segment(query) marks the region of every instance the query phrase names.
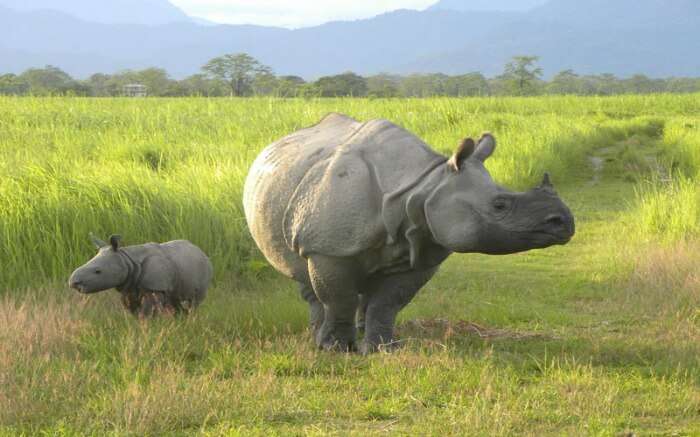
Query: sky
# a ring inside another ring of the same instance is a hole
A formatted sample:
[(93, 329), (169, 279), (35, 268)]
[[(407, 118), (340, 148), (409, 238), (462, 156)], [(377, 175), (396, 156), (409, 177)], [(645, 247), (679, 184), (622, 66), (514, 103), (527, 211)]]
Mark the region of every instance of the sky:
[(253, 24), (295, 28), (311, 26), (334, 20), (351, 20), (371, 17), (386, 12), (398, 9), (424, 9), (437, 1), (435, 0), (171, 0), (171, 2), (192, 16), (203, 18), (219, 23), (240, 24)]

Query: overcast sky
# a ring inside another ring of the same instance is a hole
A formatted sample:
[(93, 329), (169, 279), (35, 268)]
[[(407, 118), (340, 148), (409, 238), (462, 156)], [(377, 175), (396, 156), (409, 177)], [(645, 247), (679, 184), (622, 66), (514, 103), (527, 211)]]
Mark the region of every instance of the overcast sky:
[(315, 25), (334, 20), (347, 20), (371, 17), (381, 13), (398, 9), (423, 9), (437, 1), (435, 0), (170, 0), (190, 15), (203, 18), (222, 23), (239, 24), (252, 24), (276, 26), (295, 28)]

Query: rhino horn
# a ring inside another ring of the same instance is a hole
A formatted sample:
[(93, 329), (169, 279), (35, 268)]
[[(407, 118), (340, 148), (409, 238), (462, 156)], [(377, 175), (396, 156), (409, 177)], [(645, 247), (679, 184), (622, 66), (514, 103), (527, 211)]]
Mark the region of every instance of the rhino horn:
[(554, 188), (551, 182), (549, 173), (545, 171), (544, 175), (543, 180), (539, 187), (541, 189), (550, 192), (554, 193)]
[(108, 245), (106, 242), (98, 238), (92, 233), (90, 233), (89, 236), (91, 241), (95, 246), (98, 250), (99, 249)]

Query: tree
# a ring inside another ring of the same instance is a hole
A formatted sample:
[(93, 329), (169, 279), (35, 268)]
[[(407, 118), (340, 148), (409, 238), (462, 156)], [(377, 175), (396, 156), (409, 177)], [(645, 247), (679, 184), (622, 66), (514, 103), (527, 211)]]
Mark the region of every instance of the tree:
[(207, 64), (202, 67), (203, 71), (212, 77), (224, 81), (229, 85), (232, 96), (242, 96), (249, 92), (257, 75), (271, 75), (272, 71), (270, 67), (264, 65), (251, 56), (245, 53), (229, 54), (210, 60)]
[(274, 94), (278, 87), (278, 80), (272, 73), (268, 72), (263, 72), (255, 75), (251, 84), (251, 87), (254, 95), (269, 95)]
[(149, 95), (156, 96), (163, 96), (167, 94), (172, 82), (165, 69), (153, 67), (134, 72), (133, 76), (134, 82), (147, 86)]
[(114, 88), (112, 85), (111, 76), (106, 74), (100, 73), (96, 73), (89, 77), (85, 83), (90, 90), (90, 95), (99, 97), (110, 96), (116, 95)]
[(295, 97), (300, 95), (303, 91), (306, 83), (304, 79), (298, 76), (290, 75), (278, 77), (277, 83), (277, 87), (276, 91), (278, 96), (283, 97)]
[(700, 79), (694, 78), (672, 78), (667, 81), (666, 88), (666, 92), (677, 93), (691, 93), (700, 92)]
[(367, 83), (366, 79), (352, 72), (347, 72), (339, 75), (322, 77), (316, 81), (314, 85), (318, 89), (319, 93), (322, 97), (336, 97), (349, 96), (360, 97), (366, 95), (367, 91)]
[(195, 96), (203, 96), (210, 97), (223, 96), (227, 94), (228, 85), (220, 80), (211, 78), (204, 74), (195, 74), (178, 82), (179, 88), (182, 95)]
[(561, 72), (554, 76), (546, 88), (548, 93), (555, 94), (576, 94), (581, 92), (582, 90), (580, 78), (573, 70), (569, 69)]
[(443, 74), (414, 74), (402, 79), (400, 86), (401, 94), (407, 97), (429, 97), (446, 95), (446, 87), (449, 77)]
[(536, 56), (514, 56), (510, 62), (506, 64), (502, 78), (506, 80), (510, 85), (515, 94), (520, 95), (530, 95), (535, 93), (537, 83), (540, 79), (542, 75), (542, 69), (536, 66), (536, 62), (540, 59)]
[(381, 98), (386, 98), (397, 97), (399, 94), (399, 87), (400, 77), (383, 73), (374, 76), (368, 77), (367, 80), (368, 95)]
[(639, 94), (658, 92), (662, 92), (664, 89), (664, 80), (651, 79), (646, 76), (641, 74), (637, 74), (623, 81), (623, 85), (626, 92), (630, 93)]
[(445, 84), (445, 93), (450, 96), (478, 96), (487, 95), (489, 91), (488, 83), (485, 77), (480, 73), (471, 73), (457, 76), (452, 76), (446, 79)]
[(65, 94), (71, 92), (82, 94), (87, 91), (69, 75), (60, 69), (50, 65), (43, 68), (33, 68), (25, 71), (19, 76), (20, 80), (27, 83), (32, 93), (39, 94)]
[(0, 76), (0, 94), (5, 95), (21, 95), (26, 94), (29, 90), (29, 84), (24, 81), (15, 74), (4, 74)]
[(620, 81), (615, 75), (608, 73), (598, 75), (589, 77), (593, 83), (596, 94), (607, 95), (621, 94), (623, 91)]

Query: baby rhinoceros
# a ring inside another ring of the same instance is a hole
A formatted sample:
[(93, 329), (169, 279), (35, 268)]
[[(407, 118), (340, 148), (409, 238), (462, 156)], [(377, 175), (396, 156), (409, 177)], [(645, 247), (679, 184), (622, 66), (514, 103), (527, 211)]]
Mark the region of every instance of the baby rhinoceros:
[(131, 312), (141, 318), (147, 318), (163, 312), (170, 313), (188, 312), (198, 306), (204, 299), (212, 278), (213, 269), (209, 259), (202, 250), (189, 241), (179, 240), (159, 244), (153, 243), (124, 247), (120, 247), (120, 236), (112, 235), (108, 243), (91, 236), (92, 240), (98, 250), (98, 254), (87, 263), (74, 271), (69, 280), (69, 286), (86, 295), (114, 288), (120, 292), (123, 305)]

